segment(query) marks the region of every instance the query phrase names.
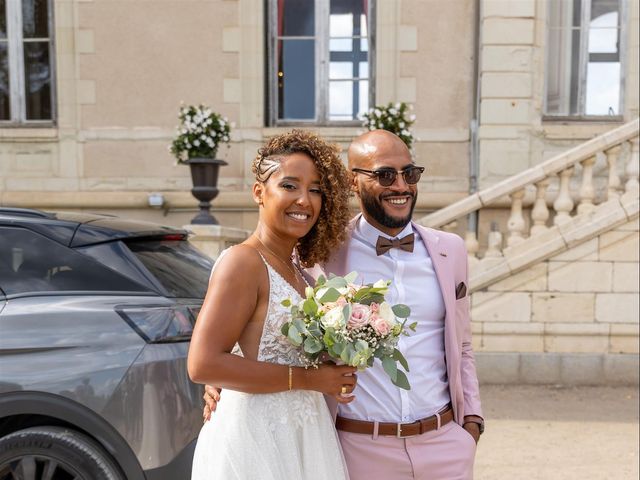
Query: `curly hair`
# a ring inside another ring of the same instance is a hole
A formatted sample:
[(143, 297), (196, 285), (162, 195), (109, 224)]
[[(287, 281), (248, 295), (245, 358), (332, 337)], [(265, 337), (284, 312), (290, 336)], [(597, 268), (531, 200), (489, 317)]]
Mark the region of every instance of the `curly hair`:
[(321, 177), (322, 205), (318, 220), (307, 234), (300, 239), (296, 247), (298, 257), (305, 268), (328, 260), (331, 254), (346, 238), (346, 228), (350, 218), (349, 207), (350, 183), (348, 173), (338, 155), (340, 147), (328, 143), (313, 133), (300, 130), (293, 131), (273, 137), (260, 149), (252, 164), (252, 170), (258, 182), (265, 183), (279, 168), (284, 157), (296, 153), (306, 153), (313, 161)]

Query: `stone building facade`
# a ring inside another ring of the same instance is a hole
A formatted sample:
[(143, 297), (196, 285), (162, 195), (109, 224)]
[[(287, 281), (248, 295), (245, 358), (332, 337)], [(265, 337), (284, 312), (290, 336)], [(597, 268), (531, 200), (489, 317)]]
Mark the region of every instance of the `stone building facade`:
[[(218, 156), (230, 164), (221, 170), (220, 194), (213, 204), (216, 217), (224, 226), (252, 229), (258, 214), (250, 194), (250, 164), (264, 139), (293, 127), (309, 128), (345, 147), (362, 129), (355, 115), (365, 106), (403, 101), (413, 104), (416, 162), (428, 170), (419, 185), (418, 219), (542, 163), (572, 147), (639, 117), (639, 0), (277, 0), (6, 0), (4, 16), (0, 15), (0, 205), (107, 213), (172, 225), (186, 225), (196, 212), (188, 169), (177, 165), (166, 149), (173, 138), (180, 103), (208, 105), (235, 123), (229, 148), (221, 148)], [(474, 294), (473, 308), (476, 348), (484, 353), (638, 353), (637, 215), (630, 223), (601, 234)], [(307, 94), (315, 98), (316, 120), (295, 121), (278, 115), (279, 75), (291, 72), (278, 63), (287, 42), (310, 40), (303, 31), (311, 17), (315, 83)], [(339, 42), (347, 38), (359, 45), (360, 79), (348, 81), (361, 84), (359, 103), (347, 121), (332, 116), (332, 56), (345, 50)], [(481, 258), (493, 229), (507, 234), (512, 204), (501, 202), (478, 212), (476, 232)], [(606, 163), (601, 154), (592, 171), (594, 196), (604, 201), (607, 189)], [(622, 181), (637, 180), (637, 162), (627, 169), (628, 157), (638, 154), (637, 136), (634, 146), (623, 147)], [(351, 14), (348, 34), (333, 31), (334, 7), (337, 21)], [(528, 230), (534, 197), (526, 194), (522, 205)], [(464, 235), (468, 220), (462, 216), (446, 227)], [(162, 194), (163, 207), (150, 207), (149, 194)], [(551, 182), (548, 193), (558, 193), (558, 183)], [(622, 246), (610, 247), (623, 235)]]

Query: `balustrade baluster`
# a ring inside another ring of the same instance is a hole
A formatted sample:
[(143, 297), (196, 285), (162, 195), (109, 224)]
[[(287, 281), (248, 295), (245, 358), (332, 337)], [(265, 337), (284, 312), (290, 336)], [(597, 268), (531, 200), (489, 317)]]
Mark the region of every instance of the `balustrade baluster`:
[(548, 229), (546, 223), (549, 217), (549, 213), (545, 198), (546, 191), (549, 185), (549, 178), (536, 183), (536, 199), (531, 213), (532, 225), (530, 232), (531, 235), (535, 235), (543, 232)]
[(503, 239), (502, 234), (499, 230), (498, 226), (496, 222), (491, 222), (491, 230), (488, 235), (488, 247), (485, 253), (484, 258), (491, 258), (502, 257), (502, 247)]
[(569, 190), (569, 184), (574, 168), (570, 167), (560, 172), (560, 183), (558, 196), (553, 205), (556, 214), (554, 218), (554, 225), (559, 225), (571, 219), (569, 214), (572, 210), (574, 206), (574, 202), (571, 198)]
[(465, 244), (468, 254), (468, 263), (469, 267), (471, 267), (479, 262), (479, 260), (476, 255), (479, 250), (479, 243), (477, 239), (475, 231), (467, 231), (465, 238)]
[(596, 156), (591, 156), (580, 163), (583, 167), (582, 176), (582, 183), (579, 192), (580, 198), (580, 202), (577, 208), (577, 213), (580, 214), (591, 212), (595, 208), (593, 201), (595, 195), (595, 191), (593, 183), (593, 166), (596, 161)]
[(608, 181), (607, 200), (619, 198), (621, 182), (617, 169), (617, 163), (621, 150), (621, 145), (618, 145), (606, 151), (606, 155), (608, 167)]
[(640, 172), (639, 147), (639, 137), (635, 137), (630, 141), (631, 145), (631, 150), (628, 163), (627, 162), (626, 168), (627, 180), (625, 184), (625, 192), (628, 193), (632, 192), (637, 195), (640, 190), (640, 185), (638, 179)]
[(507, 228), (509, 232), (509, 236), (507, 241), (507, 245), (510, 246), (516, 245), (524, 240), (523, 233), (525, 229), (525, 220), (522, 211), (522, 204), (525, 191), (524, 189), (511, 193), (510, 197), (512, 201), (511, 210), (511, 214), (507, 224)]

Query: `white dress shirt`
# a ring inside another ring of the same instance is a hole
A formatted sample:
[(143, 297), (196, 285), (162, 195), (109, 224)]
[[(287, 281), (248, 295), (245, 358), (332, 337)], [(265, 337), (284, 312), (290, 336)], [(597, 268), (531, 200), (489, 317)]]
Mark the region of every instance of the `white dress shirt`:
[(407, 252), (394, 248), (376, 258), (375, 247), (378, 235), (390, 237), (368, 223), (364, 217), (360, 217), (350, 240), (346, 272), (356, 271), (359, 275), (358, 282), (373, 283), (380, 279), (391, 280), (392, 284), (386, 299), (391, 305), (402, 303), (410, 306), (411, 314), (407, 323), (417, 322), (417, 329), (409, 337), (401, 336), (398, 347), (407, 360), (410, 370), (407, 375), (412, 390), (407, 391), (394, 386), (377, 358), (374, 366), (358, 373), (357, 387), (354, 392), (356, 399), (347, 405), (339, 405), (339, 415), (347, 418), (372, 421), (406, 423), (430, 416), (446, 406), (450, 400), (446, 369), (444, 345), (444, 329), (445, 307), (441, 291), (430, 256), (419, 235), (409, 223), (397, 238), (415, 233), (414, 252)]

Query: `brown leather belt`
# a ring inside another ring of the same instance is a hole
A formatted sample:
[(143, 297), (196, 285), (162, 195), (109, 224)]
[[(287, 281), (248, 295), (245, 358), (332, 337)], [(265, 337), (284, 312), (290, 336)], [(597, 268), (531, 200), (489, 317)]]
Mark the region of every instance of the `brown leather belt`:
[[(377, 434), (387, 436), (395, 436), (399, 438), (409, 437), (422, 434), (440, 428), (453, 420), (453, 409), (449, 406), (435, 415), (409, 423), (389, 423), (377, 422)], [(376, 422), (363, 421), (350, 419), (338, 416), (336, 419), (336, 428), (343, 431), (360, 434), (375, 435)]]

